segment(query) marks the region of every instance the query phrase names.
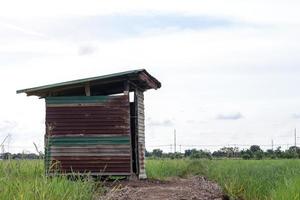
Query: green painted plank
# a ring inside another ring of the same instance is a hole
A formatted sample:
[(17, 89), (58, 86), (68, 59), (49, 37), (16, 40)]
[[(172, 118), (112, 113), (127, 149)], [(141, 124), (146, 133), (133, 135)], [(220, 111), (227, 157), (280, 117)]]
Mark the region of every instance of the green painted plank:
[(105, 141), (77, 141), (61, 142), (53, 142), (49, 145), (61, 146), (65, 146), (64, 145), (68, 146), (81, 145), (88, 145), (105, 144), (130, 144), (129, 140), (122, 140), (116, 141), (109, 140)]
[(77, 104), (83, 103), (81, 104), (92, 103), (104, 103), (107, 101), (101, 100), (49, 100), (45, 103), (50, 104), (74, 104), (79, 103)]
[(110, 99), (106, 97), (93, 99), (77, 99), (75, 96), (74, 98), (64, 99), (47, 99), (46, 102), (48, 104), (64, 104), (81, 103), (104, 103), (108, 101)]
[(66, 144), (70, 145), (79, 144), (128, 144), (130, 143), (130, 139), (129, 136), (119, 136), (117, 137), (67, 137), (51, 138), (50, 137), (48, 141), (49, 145), (54, 145), (58, 144), (59, 145)]
[(77, 149), (125, 149), (130, 148), (130, 146), (125, 144), (126, 145), (83, 145), (79, 146), (65, 147), (61, 147), (51, 146), (51, 150), (60, 150)]
[(126, 153), (122, 152), (124, 153), (112, 153), (114, 152), (108, 153), (88, 153), (90, 152), (84, 153), (73, 152), (70, 152), (66, 153), (52, 153), (53, 158), (54, 157), (67, 156), (81, 156), (88, 157), (92, 156), (90, 157), (99, 156), (107, 157), (114, 156), (130, 156), (130, 152)]
[(87, 137), (81, 136), (83, 137), (61, 137), (49, 138), (50, 141), (73, 141), (80, 140), (78, 141), (91, 140), (96, 140), (94, 141), (99, 140), (129, 140), (129, 136), (123, 136), (107, 137)]
[(73, 140), (69, 141), (52, 141), (51, 140), (50, 145), (57, 144), (71, 144), (80, 143), (95, 144), (99, 144), (97, 143), (101, 144), (103, 143), (108, 144), (113, 143), (111, 144), (126, 143), (124, 144), (129, 143), (129, 140)]
[(101, 143), (105, 143), (110, 144), (108, 143), (118, 144), (118, 142), (123, 143), (129, 142), (129, 139), (125, 139), (121, 140), (69, 140), (57, 141), (53, 140), (55, 141), (51, 141), (50, 140), (49, 145), (60, 143), (58, 144), (64, 143), (68, 144), (69, 143), (96, 143), (94, 144)]
[(50, 145), (61, 144), (125, 144), (129, 143), (129, 140), (89, 140), (81, 141), (83, 140), (78, 140), (76, 141), (54, 141), (50, 142)]
[(114, 97), (103, 95), (101, 96), (65, 96), (51, 97), (47, 97), (44, 99), (49, 100), (97, 100), (95, 99), (101, 100), (105, 100), (111, 98), (109, 99), (113, 99)]
[[(121, 144), (123, 148), (125, 144), (130, 150), (130, 138), (128, 135), (122, 136), (111, 136), (106, 136), (77, 136), (73, 137), (69, 136), (65, 137), (66, 136), (54, 137), (48, 137), (46, 146), (45, 151), (45, 165), (46, 173), (49, 173), (51, 165), (51, 160), (53, 156), (69, 156), (73, 155), (86, 156), (93, 156), (97, 155), (106, 156), (126, 155), (130, 156), (130, 152), (124, 151), (120, 151), (122, 150), (117, 151)], [(82, 152), (57, 152), (51, 147), (59, 148), (63, 148), (64, 151), (69, 151), (68, 147), (75, 147), (80, 148), (81, 146), (88, 147), (92, 147), (96, 145), (103, 145), (103, 148), (108, 147), (115, 147), (115, 151), (109, 151), (91, 152), (86, 152), (85, 148), (82, 148)]]

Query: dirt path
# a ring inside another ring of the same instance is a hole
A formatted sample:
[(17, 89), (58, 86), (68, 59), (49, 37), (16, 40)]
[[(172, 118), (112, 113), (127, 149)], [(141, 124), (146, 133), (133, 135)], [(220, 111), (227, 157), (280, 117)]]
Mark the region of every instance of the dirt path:
[(210, 199), (219, 200), (224, 199), (222, 191), (220, 187), (216, 183), (209, 181), (202, 177), (197, 176), (186, 179), (174, 178), (168, 181), (141, 180), (129, 181), (124, 181), (108, 186), (108, 191), (106, 195), (101, 197), (99, 200), (164, 200), (212, 200)]

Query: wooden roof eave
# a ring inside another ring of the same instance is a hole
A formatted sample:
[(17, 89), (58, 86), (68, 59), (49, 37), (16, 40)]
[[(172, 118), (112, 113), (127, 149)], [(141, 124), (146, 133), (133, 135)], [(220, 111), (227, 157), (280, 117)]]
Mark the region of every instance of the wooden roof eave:
[[(43, 98), (47, 96), (52, 96), (52, 94), (57, 93), (65, 91), (74, 90), (78, 89), (79, 90), (84, 87), (88, 84), (91, 87), (104, 86), (108, 88), (112, 85), (120, 83), (124, 81), (128, 81), (133, 82), (137, 85), (144, 90), (151, 89), (151, 88), (156, 89), (160, 88), (161, 86), (160, 82), (150, 75), (147, 71), (143, 69), (144, 70), (134, 70), (126, 72), (116, 73), (116, 75), (110, 75), (100, 76), (97, 80), (97, 77), (88, 78), (65, 82), (49, 85), (42, 86), (33, 88), (30, 88), (22, 90), (18, 90), (17, 93), (26, 93), (28, 97), (34, 95)], [(123, 88), (120, 85), (120, 93)], [(113, 91), (118, 91), (118, 89), (113, 89)], [(105, 92), (109, 91), (109, 89)]]

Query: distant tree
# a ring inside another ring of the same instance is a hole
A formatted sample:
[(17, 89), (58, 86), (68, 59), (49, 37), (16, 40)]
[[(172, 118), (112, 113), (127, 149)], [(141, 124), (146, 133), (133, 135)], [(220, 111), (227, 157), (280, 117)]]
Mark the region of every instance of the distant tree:
[[(242, 150), (240, 153), (242, 158), (246, 157), (245, 158), (245, 159), (248, 158), (248, 159), (252, 159), (254, 157), (254, 153), (249, 149), (244, 150), (246, 149)], [(247, 156), (244, 156), (245, 155)]]
[(263, 159), (264, 156), (263, 151), (258, 151), (254, 153), (254, 155), (255, 159), (259, 160)]
[(288, 150), (290, 152), (294, 152), (298, 154), (300, 154), (300, 147), (295, 146), (291, 146)]
[(250, 151), (251, 151), (254, 158), (259, 160), (263, 158), (264, 154), (262, 149), (261, 149), (259, 145), (253, 145), (250, 147)]
[(292, 159), (293, 158), (297, 158), (298, 156), (299, 155), (295, 152), (291, 152), (293, 151), (286, 150), (284, 153), (283, 151), (282, 158)]
[(226, 156), (226, 157), (230, 158), (232, 157), (236, 157), (239, 152), (239, 149), (236, 147), (224, 147), (219, 150), (224, 153)]
[(187, 157), (189, 157), (193, 155), (194, 153), (194, 155), (198, 153), (198, 150), (194, 148), (192, 149), (185, 150), (184, 156)]
[(250, 147), (250, 151), (253, 153), (257, 152), (262, 151), (259, 145), (253, 145)]
[(220, 150), (216, 150), (218, 151), (214, 151), (212, 154), (213, 157), (219, 157), (217, 158), (225, 157), (228, 155), (224, 152)]
[(12, 154), (8, 152), (2, 154), (2, 159), (7, 160), (11, 158), (12, 158)]
[(275, 159), (276, 157), (275, 151), (272, 149), (267, 149), (265, 153), (265, 156), (271, 158), (271, 159)]
[(270, 155), (274, 154), (274, 150), (270, 149), (267, 149), (266, 151), (266, 155)]
[(208, 159), (212, 159), (211, 153), (208, 151), (200, 150), (192, 149), (192, 154), (191, 152), (190, 158), (195, 159), (205, 158)]
[(180, 159), (184, 157), (184, 154), (182, 154), (178, 152), (174, 153), (171, 153), (163, 154), (164, 159), (165, 158), (176, 159)]
[(154, 157), (158, 157), (158, 158), (162, 157), (163, 153), (164, 152), (160, 149), (153, 149), (152, 154)]
[[(212, 153), (210, 151), (206, 150), (189, 149), (185, 150), (184, 154), (180, 153), (163, 153), (163, 151), (159, 149), (155, 149), (151, 152), (146, 151), (146, 156), (161, 158), (180, 159), (184, 157), (188, 157), (192, 159), (212, 159), (212, 157), (223, 158), (231, 158), (236, 157), (248, 160), (249, 159), (255, 159), (259, 160), (265, 158), (269, 158), (273, 159), (280, 158), (285, 158), (289, 159), (294, 158), (300, 158), (300, 147), (293, 146), (283, 152), (280, 147), (276, 148), (275, 150), (269, 149), (265, 151), (261, 149), (259, 145), (252, 145), (249, 149), (245, 149), (241, 150), (235, 147), (224, 147)], [(13, 154), (12, 156), (17, 159), (21, 156)], [(26, 155), (26, 159), (30, 157), (29, 155)]]
[(281, 150), (281, 146), (279, 146), (279, 148), (278, 146), (274, 152), (275, 156), (278, 158), (282, 158), (283, 156), (283, 152)]
[(190, 149), (186, 149), (188, 150), (185, 150), (184, 156), (187, 157), (188, 157), (192, 154), (192, 150)]
[(173, 154), (173, 158), (176, 159), (180, 159), (184, 157), (185, 156), (181, 153), (178, 152), (174, 153)]
[(290, 159), (293, 158), (299, 158), (300, 156), (300, 148), (296, 146), (291, 146), (290, 148), (283, 152), (282, 153), (281, 157), (284, 158)]
[(240, 157), (240, 153), (239, 148), (235, 147), (222, 147), (222, 148), (218, 150), (213, 152), (212, 155), (212, 156), (217, 157), (225, 157), (229, 158), (236, 157)]
[(244, 153), (243, 155), (242, 153), (242, 158), (246, 160), (252, 159), (251, 158), (251, 157), (248, 153)]
[(151, 157), (152, 155), (152, 153), (146, 150), (145, 153), (145, 157)]

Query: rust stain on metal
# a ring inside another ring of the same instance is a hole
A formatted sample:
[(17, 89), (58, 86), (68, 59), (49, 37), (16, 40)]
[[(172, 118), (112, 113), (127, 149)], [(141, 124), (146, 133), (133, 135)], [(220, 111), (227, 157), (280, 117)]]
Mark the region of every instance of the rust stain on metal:
[[(81, 97), (82, 102), (84, 102), (84, 106), (77, 100), (61, 98), (50, 99), (47, 103), (46, 114), (47, 134), (48, 142), (47, 146), (48, 172), (54, 172), (58, 167), (60, 171), (64, 173), (73, 172), (89, 172), (101, 174), (106, 173), (131, 173), (131, 160), (130, 156), (131, 152), (130, 141), (129, 100), (128, 95), (112, 96), (107, 96), (102, 98), (98, 97), (99, 101), (98, 106), (94, 106), (95, 101), (97, 101), (97, 97), (90, 96), (85, 98)], [(92, 106), (88, 106), (89, 102), (93, 104)], [(79, 103), (74, 106), (74, 102)], [(55, 166), (51, 170), (50, 166)]]

